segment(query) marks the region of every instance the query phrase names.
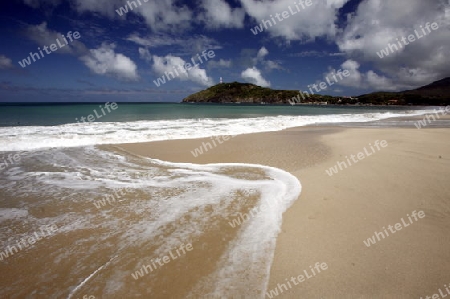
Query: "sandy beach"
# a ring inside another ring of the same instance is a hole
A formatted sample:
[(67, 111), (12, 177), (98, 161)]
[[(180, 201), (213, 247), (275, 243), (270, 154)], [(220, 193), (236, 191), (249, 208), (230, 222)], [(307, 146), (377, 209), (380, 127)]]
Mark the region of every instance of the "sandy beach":
[[(179, 140), (114, 146), (136, 154), (173, 162), (187, 162), (200, 164), (237, 162), (259, 164), (276, 167), (287, 171), (296, 176), (302, 184), (302, 194), (283, 216), (282, 231), (278, 238), (267, 291), (278, 289), (278, 298), (418, 298), (438, 294), (440, 289), (445, 292), (444, 285), (450, 283), (450, 239), (447, 234), (450, 227), (450, 186), (448, 178), (450, 174), (450, 141), (447, 137), (450, 129), (440, 128), (421, 129), (409, 128), (350, 128), (328, 127), (303, 127), (276, 132), (242, 135), (231, 138), (195, 158), (191, 151), (212, 139)], [(311, 275), (311, 268), (318, 262), (327, 264), (327, 270), (301, 282), (290, 277), (298, 277), (306, 271)], [(325, 171), (361, 152), (364, 158), (341, 169), (331, 176)], [(367, 246), (364, 241), (398, 223), (397, 230)], [(423, 211), (425, 217), (414, 221), (413, 213)], [(387, 147), (374, 146), (385, 139)]]

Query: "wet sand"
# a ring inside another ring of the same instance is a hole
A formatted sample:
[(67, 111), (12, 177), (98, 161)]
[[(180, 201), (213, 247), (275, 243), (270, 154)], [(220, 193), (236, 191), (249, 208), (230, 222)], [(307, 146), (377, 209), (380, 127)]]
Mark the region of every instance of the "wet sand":
[[(301, 127), (278, 132), (243, 135), (237, 136), (214, 147), (198, 157), (194, 157), (191, 152), (205, 142), (211, 142), (210, 138), (201, 139), (168, 141), (138, 144), (125, 144), (117, 146), (130, 152), (172, 162), (209, 163), (223, 163), (232, 162), (261, 164), (284, 169), (297, 177), (302, 185), (302, 192), (299, 198), (283, 217), (282, 231), (278, 237), (268, 290), (276, 288), (285, 283), (287, 287), (278, 298), (411, 298), (437, 294), (440, 287), (445, 292), (444, 285), (450, 283), (450, 239), (447, 234), (450, 229), (450, 140), (448, 136), (450, 129), (372, 128)], [(357, 163), (330, 176), (325, 171), (351, 155), (362, 151), (377, 140), (387, 140), (388, 146), (378, 150)], [(363, 242), (389, 225), (395, 225), (414, 211), (424, 211), (426, 216), (368, 247)], [(290, 288), (286, 280), (301, 274), (317, 262), (327, 262), (328, 269), (297, 285), (290, 281)]]

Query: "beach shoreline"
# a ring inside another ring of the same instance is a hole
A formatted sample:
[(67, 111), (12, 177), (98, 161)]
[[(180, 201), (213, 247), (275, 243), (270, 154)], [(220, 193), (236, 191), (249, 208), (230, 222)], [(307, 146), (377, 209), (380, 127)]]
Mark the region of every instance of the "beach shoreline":
[[(282, 230), (278, 237), (268, 290), (280, 288), (280, 298), (343, 298), (407, 298), (429, 294), (448, 281), (449, 251), (450, 241), (444, 240), (450, 225), (450, 212), (447, 199), (450, 189), (445, 178), (450, 174), (450, 141), (444, 140), (449, 128), (429, 128), (418, 130), (414, 128), (353, 128), (309, 126), (273, 132), (239, 135), (196, 157), (190, 152), (203, 142), (211, 141), (210, 138), (113, 145), (128, 152), (166, 161), (201, 164), (214, 163), (241, 163), (260, 164), (279, 168), (288, 171), (299, 179), (303, 187), (300, 197), (283, 215)], [(369, 248), (362, 243), (384, 227), (394, 224), (408, 213), (424, 210), (426, 217), (416, 224), (386, 238)], [(356, 154), (376, 141), (387, 140), (388, 146), (330, 177), (325, 171), (352, 154)], [(288, 290), (281, 286), (290, 277), (299, 275), (301, 271), (319, 261), (328, 263), (329, 269), (318, 276)]]

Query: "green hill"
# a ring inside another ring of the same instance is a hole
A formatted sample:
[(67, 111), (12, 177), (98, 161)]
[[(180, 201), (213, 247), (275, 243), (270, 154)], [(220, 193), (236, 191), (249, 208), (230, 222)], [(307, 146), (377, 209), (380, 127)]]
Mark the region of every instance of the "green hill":
[(376, 92), (352, 98), (346, 97), (336, 97), (324, 95), (312, 95), (308, 97), (301, 98), (298, 90), (275, 90), (258, 86), (253, 84), (236, 82), (218, 84), (209, 88), (186, 97), (182, 102), (187, 103), (250, 103), (259, 104), (263, 103), (270, 104), (290, 104), (289, 100), (299, 103), (313, 103), (327, 102), (328, 104), (351, 105), (357, 104), (364, 105), (450, 105), (450, 78), (446, 78), (417, 89), (400, 92)]
[(450, 105), (450, 78), (446, 78), (416, 89), (399, 92), (377, 92), (365, 95), (358, 96), (359, 103), (383, 104), (394, 103), (398, 105)]
[[(181, 101), (183, 102), (206, 103), (261, 103), (263, 102), (269, 104), (289, 104), (289, 100), (299, 95), (299, 90), (275, 90), (258, 86), (250, 83), (244, 83), (234, 82), (232, 83), (221, 83), (204, 90), (191, 95)], [(314, 95), (307, 101), (314, 101), (322, 99), (322, 96)]]

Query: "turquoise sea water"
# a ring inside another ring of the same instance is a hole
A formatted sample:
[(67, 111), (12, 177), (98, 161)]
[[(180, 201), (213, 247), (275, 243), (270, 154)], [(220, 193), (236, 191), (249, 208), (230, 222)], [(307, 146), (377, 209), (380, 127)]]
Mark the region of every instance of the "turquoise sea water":
[[(152, 103), (140, 104), (117, 103), (119, 108), (110, 113), (104, 108), (104, 104), (98, 103), (94, 104), (64, 104), (20, 105), (10, 106), (0, 105), (0, 126), (51, 126), (72, 123), (77, 123), (76, 119), (93, 114), (95, 109), (101, 118), (96, 118), (95, 122), (129, 122), (147, 120), (163, 120), (216, 118), (253, 118), (267, 116), (277, 116), (281, 115), (288, 116), (317, 115), (380, 113), (390, 112), (401, 113), (405, 111), (419, 110), (424, 108), (400, 107), (366, 107), (344, 106), (305, 106), (276, 105), (209, 104)], [(106, 114), (102, 114), (102, 107)]]
[(370, 107), (336, 106), (247, 105), (237, 104), (186, 104), (170, 103), (136, 104), (120, 103), (108, 109), (103, 102), (95, 104), (72, 104), (18, 105), (14, 106), (0, 105), (0, 151), (23, 151), (50, 148), (87, 146), (103, 144), (135, 143), (179, 139), (187, 139), (226, 135), (234, 135), (283, 130), (292, 127), (327, 124), (366, 124), (390, 118), (425, 114), (431, 108), (401, 107)]

